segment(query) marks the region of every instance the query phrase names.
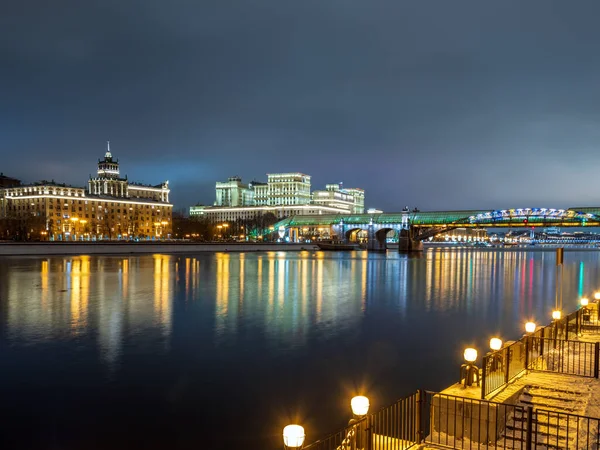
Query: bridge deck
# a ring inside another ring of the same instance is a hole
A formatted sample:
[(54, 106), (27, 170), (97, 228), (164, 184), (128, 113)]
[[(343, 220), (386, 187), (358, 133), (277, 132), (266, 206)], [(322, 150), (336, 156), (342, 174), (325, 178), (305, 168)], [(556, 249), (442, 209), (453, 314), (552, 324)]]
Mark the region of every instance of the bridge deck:
[(441, 227), (445, 226), (460, 227), (550, 227), (554, 226), (567, 227), (600, 226), (600, 207), (583, 207), (566, 209), (538, 208), (522, 208), (490, 211), (480, 210), (448, 211), (407, 211), (395, 213), (363, 214), (334, 214), (312, 215), (294, 215), (275, 224), (276, 229), (280, 227), (288, 228), (295, 227), (343, 225), (349, 227), (353, 225), (360, 227), (375, 225), (380, 229), (386, 226), (395, 227), (400, 226), (406, 218), (411, 227)]

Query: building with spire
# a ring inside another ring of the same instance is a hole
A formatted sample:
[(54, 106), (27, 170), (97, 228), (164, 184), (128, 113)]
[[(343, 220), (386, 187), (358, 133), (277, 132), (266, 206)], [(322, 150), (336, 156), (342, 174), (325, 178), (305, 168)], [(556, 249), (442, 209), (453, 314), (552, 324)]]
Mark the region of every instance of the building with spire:
[[(42, 181), (29, 185), (16, 186), (0, 189), (0, 196), (4, 201), (4, 207), (0, 214), (6, 223), (18, 223), (20, 238), (49, 240), (154, 239), (170, 238), (172, 228), (172, 206), (169, 202), (170, 190), (168, 180), (155, 186), (129, 182), (127, 176), (121, 177), (118, 159), (113, 158), (108, 142), (107, 148), (103, 159), (98, 160), (96, 175), (89, 178), (87, 188), (70, 186), (53, 182)], [(10, 234), (10, 230), (6, 228), (5, 233)]]

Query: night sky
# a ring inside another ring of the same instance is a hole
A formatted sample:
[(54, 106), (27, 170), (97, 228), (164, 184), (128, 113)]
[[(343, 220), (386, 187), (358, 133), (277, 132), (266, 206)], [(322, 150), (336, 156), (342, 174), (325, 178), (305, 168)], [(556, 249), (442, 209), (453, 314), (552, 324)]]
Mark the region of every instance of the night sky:
[(340, 0), (92, 1), (70, 0), (45, 1), (11, 0), (3, 2), (0, 17), (0, 171), (28, 182), (46, 179), (84, 186), (110, 138), (112, 151), (130, 180), (154, 184), (169, 179), (176, 208), (214, 201), (214, 182), (234, 175), (266, 181), (266, 172), (299, 171), (312, 175), (313, 190), (333, 181), (366, 189), (366, 206), (396, 212), (406, 205), (423, 210), (600, 205), (598, 174), (600, 166), (600, 56), (600, 1), (576, 1)]

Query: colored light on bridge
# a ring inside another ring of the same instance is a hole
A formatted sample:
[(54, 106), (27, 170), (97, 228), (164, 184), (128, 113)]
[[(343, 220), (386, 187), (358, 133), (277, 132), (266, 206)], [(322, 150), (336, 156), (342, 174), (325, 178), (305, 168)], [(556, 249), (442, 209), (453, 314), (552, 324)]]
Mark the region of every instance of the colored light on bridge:
[(477, 359), (477, 350), (473, 348), (466, 348), (464, 351), (464, 357), (465, 361), (472, 363), (476, 361)]
[(304, 428), (299, 425), (294, 424), (288, 425), (283, 429), (283, 435), (284, 445), (288, 448), (298, 448), (302, 447), (305, 439), (305, 435)]
[[(583, 296), (580, 301), (581, 306), (585, 307), (588, 306), (589, 302), (588, 298), (584, 297)], [(595, 295), (596, 296), (598, 293), (595, 294)]]
[(527, 322), (525, 325), (525, 329), (527, 333), (534, 333), (536, 329), (536, 324), (533, 322)]
[(553, 320), (560, 320), (561, 318), (561, 311), (557, 310), (556, 310), (552, 312), (552, 316)]
[(490, 339), (490, 349), (496, 351), (501, 349), (503, 344), (502, 340), (498, 338), (494, 338)]
[(367, 414), (370, 406), (369, 399), (364, 396), (356, 396), (351, 399), (351, 406), (353, 414), (357, 416), (363, 416)]

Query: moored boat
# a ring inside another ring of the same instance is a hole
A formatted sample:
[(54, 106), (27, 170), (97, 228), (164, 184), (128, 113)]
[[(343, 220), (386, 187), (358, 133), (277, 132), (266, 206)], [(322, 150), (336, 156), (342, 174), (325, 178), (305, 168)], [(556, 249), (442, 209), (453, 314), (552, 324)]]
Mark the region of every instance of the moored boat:
[(348, 251), (359, 250), (360, 248), (358, 244), (352, 243), (328, 242), (317, 242), (316, 244), (320, 250), (329, 251)]

